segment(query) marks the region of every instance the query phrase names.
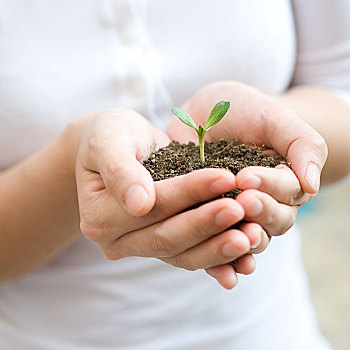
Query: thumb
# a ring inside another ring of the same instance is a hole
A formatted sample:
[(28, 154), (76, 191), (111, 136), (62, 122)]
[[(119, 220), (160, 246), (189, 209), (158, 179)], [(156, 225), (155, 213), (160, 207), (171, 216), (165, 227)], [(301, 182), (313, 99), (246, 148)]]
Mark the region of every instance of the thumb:
[[(126, 112), (122, 111), (123, 115), (116, 118), (106, 118), (101, 121), (93, 138), (94, 144), (90, 149), (88, 157), (92, 166), (90, 169), (100, 174), (107, 191), (123, 209), (133, 216), (141, 216), (147, 214), (153, 207), (155, 203), (155, 188), (151, 175), (141, 163), (144, 159), (148, 157), (152, 151), (157, 146), (162, 146), (168, 143), (169, 139), (165, 134), (151, 126), (146, 120), (139, 115), (135, 113), (131, 117), (129, 111)], [(96, 148), (96, 139), (98, 145)]]
[(311, 137), (303, 137), (295, 139), (290, 145), (288, 150), (287, 157), (288, 160), (291, 164), (292, 168), (297, 176), (304, 192), (311, 194), (314, 194), (318, 192), (320, 185), (320, 177), (322, 169), (327, 159), (328, 151), (325, 141), (320, 135), (315, 132)]
[(122, 207), (130, 214), (136, 216), (141, 216), (147, 214), (153, 207), (155, 203), (155, 190), (153, 180), (150, 174), (137, 159), (134, 154), (130, 154), (129, 152), (123, 152), (123, 154), (116, 154), (114, 158), (109, 160), (108, 165), (101, 170), (101, 175), (107, 190), (119, 204)]
[(265, 108), (261, 114), (261, 119), (266, 123), (262, 130), (267, 130), (267, 145), (270, 146), (282, 156), (286, 157), (298, 179), (302, 188), (305, 193), (314, 194), (318, 192), (320, 185), (320, 176), (328, 155), (328, 151), (326, 143), (323, 137), (308, 124), (297, 116), (293, 111), (278, 104), (272, 103)]

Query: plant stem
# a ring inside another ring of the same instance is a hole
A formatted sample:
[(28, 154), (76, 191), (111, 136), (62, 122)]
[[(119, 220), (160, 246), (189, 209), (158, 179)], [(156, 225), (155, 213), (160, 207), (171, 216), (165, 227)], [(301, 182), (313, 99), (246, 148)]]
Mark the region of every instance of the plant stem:
[(205, 163), (204, 150), (204, 134), (202, 135), (198, 135), (199, 139), (200, 154), (201, 162)]

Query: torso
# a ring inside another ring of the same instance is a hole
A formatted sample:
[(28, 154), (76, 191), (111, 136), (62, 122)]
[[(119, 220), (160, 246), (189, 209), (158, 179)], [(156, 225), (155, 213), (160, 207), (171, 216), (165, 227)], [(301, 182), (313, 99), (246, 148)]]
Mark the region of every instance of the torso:
[[(240, 80), (273, 94), (281, 93), (289, 85), (295, 61), (295, 39), (291, 4), (288, 0), (244, 1), (151, 0), (144, 2), (146, 13), (140, 12), (139, 1), (21, 1), (2, 3), (0, 29), (0, 169), (8, 167), (44, 146), (60, 133), (68, 122), (82, 114), (98, 109), (124, 107), (138, 110), (152, 120), (166, 119), (172, 103), (181, 104), (204, 84), (215, 80), (230, 79)], [(37, 271), (0, 287), (0, 344), (6, 344), (8, 349), (174, 349), (310, 349), (316, 337), (311, 327), (313, 323), (307, 300), (302, 270), (298, 263), (298, 233), (292, 229), (288, 234), (273, 241), (267, 251), (257, 257), (257, 271), (251, 276), (241, 276), (239, 286), (232, 291), (225, 291), (201, 271), (189, 272), (174, 268), (154, 259), (130, 258), (115, 262), (106, 261), (98, 246), (81, 237), (61, 255)], [(141, 26), (149, 33), (141, 39), (137, 31)], [(137, 58), (144, 53), (149, 60)]]

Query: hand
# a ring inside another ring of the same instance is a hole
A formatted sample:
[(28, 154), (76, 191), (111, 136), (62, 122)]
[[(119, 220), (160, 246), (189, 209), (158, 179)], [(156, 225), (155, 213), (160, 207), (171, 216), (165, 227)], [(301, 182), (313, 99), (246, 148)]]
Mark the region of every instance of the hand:
[[(240, 221), (245, 215), (242, 206), (236, 201), (227, 198), (208, 203), (198, 208), (183, 212), (187, 208), (195, 204), (214, 198), (220, 194), (236, 188), (235, 176), (228, 171), (216, 169), (205, 169), (186, 175), (154, 183), (148, 171), (140, 164), (154, 149), (168, 144), (169, 138), (163, 133), (153, 127), (137, 113), (126, 110), (113, 110), (99, 113), (83, 118), (84, 130), (81, 137), (76, 165), (76, 174), (81, 223), (81, 229), (87, 238), (98, 243), (101, 247), (106, 257), (113, 260), (129, 256), (155, 257), (170, 264), (190, 270), (202, 268), (214, 268), (219, 265), (225, 265), (224, 270), (215, 277), (225, 288), (232, 288), (237, 282), (236, 274), (227, 263), (248, 253), (256, 239), (254, 232), (250, 235), (249, 226), (246, 233), (228, 228)], [(237, 268), (238, 272), (245, 273), (253, 272), (249, 256), (239, 261)], [(260, 242), (258, 250), (262, 246), (268, 242)]]
[[(237, 187), (244, 190), (236, 199), (242, 205), (245, 211), (245, 219), (258, 224), (270, 235), (283, 234), (294, 224), (297, 209), (313, 197), (318, 192), (320, 181), (320, 174), (327, 156), (327, 148), (324, 139), (308, 125), (300, 119), (291, 111), (284, 108), (274, 99), (253, 88), (237, 82), (220, 82), (205, 86), (183, 107), (197, 124), (204, 124), (213, 106), (220, 100), (227, 100), (231, 102), (231, 107), (226, 116), (214, 127), (207, 134), (207, 140), (217, 140), (223, 138), (229, 140), (235, 139), (249, 145), (265, 145), (269, 153), (277, 153), (287, 158), (291, 164), (292, 170), (285, 166), (279, 166), (274, 169), (258, 167), (249, 167), (242, 170), (237, 174)], [(181, 142), (196, 141), (197, 137), (193, 129), (186, 126), (174, 117), (167, 130), (168, 136)]]

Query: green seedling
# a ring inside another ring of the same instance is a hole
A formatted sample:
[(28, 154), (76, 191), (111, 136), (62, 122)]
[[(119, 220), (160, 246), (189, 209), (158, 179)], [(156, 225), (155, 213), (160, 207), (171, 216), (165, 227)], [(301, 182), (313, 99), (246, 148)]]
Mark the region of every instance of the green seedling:
[(200, 153), (200, 158), (203, 163), (205, 161), (204, 152), (204, 136), (207, 131), (213, 126), (219, 122), (224, 116), (230, 107), (230, 102), (226, 101), (220, 101), (215, 105), (211, 111), (209, 116), (203, 128), (200, 124), (197, 128), (196, 123), (192, 119), (189, 114), (188, 114), (182, 109), (178, 107), (172, 107), (172, 111), (182, 122), (196, 130), (199, 139)]

